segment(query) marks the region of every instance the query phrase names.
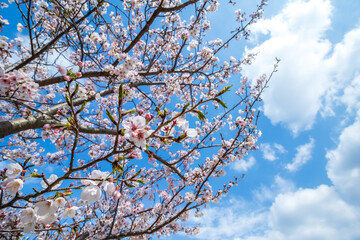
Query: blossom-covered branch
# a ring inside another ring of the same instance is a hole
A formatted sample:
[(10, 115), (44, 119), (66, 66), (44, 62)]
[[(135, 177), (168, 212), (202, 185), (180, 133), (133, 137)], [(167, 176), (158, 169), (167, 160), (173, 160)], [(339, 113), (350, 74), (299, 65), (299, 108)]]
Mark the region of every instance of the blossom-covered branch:
[[(256, 142), (261, 133), (257, 128), (258, 108), (261, 96), (271, 77), (262, 74), (254, 83), (241, 73), (243, 65), (250, 64), (255, 55), (231, 57), (225, 62), (221, 54), (232, 43), (248, 39), (249, 26), (261, 18), (266, 1), (261, 1), (248, 16), (240, 10), (233, 9), (238, 26), (224, 39), (211, 40), (205, 35), (212, 27), (207, 17), (217, 10), (219, 1), (191, 0), (182, 2), (178, 0), (125, 0), (120, 2), (91, 0), (32, 0), (28, 1), (14, 1), (19, 11), (18, 31), (22, 31), (26, 37), (11, 39), (7, 36), (0, 36), (0, 135), (1, 141), (0, 160), (5, 168), (0, 170), (0, 235), (8, 238), (51, 239), (148, 239), (155, 235), (166, 236), (182, 232), (191, 235), (199, 232), (199, 227), (184, 223), (192, 215), (201, 216), (203, 208), (210, 203), (217, 203), (244, 176), (226, 177), (227, 166), (235, 161), (241, 161), (249, 151), (257, 149)], [(220, 183), (213, 185), (214, 179)]]

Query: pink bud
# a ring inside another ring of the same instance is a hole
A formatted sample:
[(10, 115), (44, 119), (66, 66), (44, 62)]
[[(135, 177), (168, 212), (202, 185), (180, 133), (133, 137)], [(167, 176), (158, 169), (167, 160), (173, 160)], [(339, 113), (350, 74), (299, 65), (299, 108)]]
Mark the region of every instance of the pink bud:
[(151, 121), (152, 117), (153, 119), (153, 114), (151, 114), (147, 113), (145, 117), (146, 121), (149, 121), (147, 122)]
[(116, 202), (121, 196), (120, 192), (119, 191), (115, 191), (113, 194), (113, 197)]
[(45, 124), (43, 127), (44, 130), (47, 130), (51, 128), (51, 125), (49, 124)]
[(66, 81), (70, 81), (71, 79), (71, 77), (69, 76), (64, 76), (64, 78)]
[(83, 67), (83, 65), (84, 65), (82, 61), (78, 61), (80, 62), (77, 62), (77, 64), (79, 67)]
[(82, 73), (81, 72), (77, 72), (76, 75), (78, 78), (82, 77)]
[(144, 110), (143, 109), (139, 109), (138, 112), (139, 115), (141, 116), (143, 114)]
[(67, 71), (68, 70), (64, 67), (60, 65), (58, 65), (56, 66), (59, 73), (63, 75), (66, 75)]

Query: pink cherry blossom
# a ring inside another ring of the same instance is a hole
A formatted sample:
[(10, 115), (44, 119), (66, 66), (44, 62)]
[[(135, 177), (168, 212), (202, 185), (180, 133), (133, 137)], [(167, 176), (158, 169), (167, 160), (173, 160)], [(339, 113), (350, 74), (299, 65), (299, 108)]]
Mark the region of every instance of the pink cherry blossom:
[[(209, 204), (217, 202), (241, 179), (237, 177), (224, 177), (227, 166), (247, 155), (249, 151), (257, 149), (256, 142), (261, 133), (256, 127), (257, 121), (255, 110), (259, 104), (261, 94), (267, 87), (268, 79), (264, 74), (251, 84), (242, 69), (253, 61), (255, 55), (251, 53), (224, 59), (223, 50), (238, 40), (246, 40), (250, 33), (248, 28), (260, 18), (265, 1), (260, 1), (250, 14), (238, 10), (234, 15), (242, 25), (236, 26), (228, 37), (211, 39), (211, 35), (205, 35), (217, 25), (210, 25), (209, 13), (218, 9), (219, 1), (159, 1), (126, 0), (115, 2), (89, 0), (79, 1), (56, 1), (40, 0), (30, 4), (25, 1), (14, 1), (14, 18), (20, 19), (19, 29), (31, 28), (28, 41), (12, 36), (0, 36), (0, 107), (2, 111), (0, 125), (1, 153), (5, 161), (12, 161), (0, 174), (0, 184), (4, 190), (0, 204), (2, 211), (0, 226), (5, 237), (21, 236), (39, 239), (55, 237), (63, 239), (119, 239), (128, 237), (135, 239), (162, 238), (176, 233), (191, 235), (196, 234), (200, 228), (185, 222)], [(228, 91), (237, 74), (240, 80), (235, 91)], [(9, 23), (0, 16), (0, 22)], [(55, 73), (51, 66), (57, 67)], [(25, 181), (26, 190), (22, 190)]]
[(57, 207), (64, 207), (66, 203), (66, 201), (63, 197), (59, 197), (54, 200), (54, 205)]
[(123, 125), (126, 131), (125, 132), (125, 136), (128, 140), (132, 141), (135, 145), (143, 150), (147, 149), (146, 148), (146, 138), (149, 137), (152, 132), (151, 130), (146, 129), (147, 125), (146, 124), (146, 120), (144, 117), (140, 116), (130, 118), (126, 119), (123, 123)]
[(62, 75), (66, 75), (67, 74), (67, 70), (64, 66), (60, 65), (55, 66), (57, 67), (58, 72)]

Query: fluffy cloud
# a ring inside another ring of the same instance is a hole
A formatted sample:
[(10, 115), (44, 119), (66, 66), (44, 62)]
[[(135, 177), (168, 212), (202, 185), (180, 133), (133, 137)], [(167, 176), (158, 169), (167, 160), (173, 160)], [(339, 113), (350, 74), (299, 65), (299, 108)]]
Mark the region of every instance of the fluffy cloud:
[(330, 187), (326, 185), (322, 185), (314, 189), (299, 189), (298, 191), (279, 194), (275, 199), (269, 211), (251, 209), (252, 205), (236, 200), (232, 200), (224, 207), (218, 207), (205, 210), (202, 218), (196, 221), (202, 224), (201, 233), (195, 237), (199, 239), (224, 240), (318, 240), (316, 239), (329, 240), (337, 239), (350, 240), (359, 239), (360, 235), (360, 230), (357, 226), (360, 224), (359, 217), (359, 209), (349, 205), (339, 197), (334, 187)]
[(357, 226), (360, 224), (358, 210), (344, 202), (338, 195), (333, 187), (322, 185), (315, 189), (301, 189), (294, 193), (280, 194), (275, 200), (270, 210), (269, 217), (269, 226), (271, 230), (267, 233), (269, 237), (274, 236), (278, 237), (269, 239), (307, 240), (314, 239), (332, 240), (333, 239), (358, 239), (360, 236), (360, 230)]
[(285, 148), (280, 144), (275, 143), (271, 145), (272, 144), (266, 143), (263, 144), (262, 143), (260, 149), (263, 154), (263, 158), (269, 161), (273, 161), (277, 159), (279, 159), (278, 158), (277, 154), (281, 154), (286, 152)]
[(296, 190), (295, 186), (293, 182), (283, 178), (278, 175), (274, 177), (274, 182), (270, 187), (262, 185), (260, 188), (253, 191), (254, 200), (257, 202), (273, 201), (278, 194), (292, 192)]
[(248, 202), (237, 199), (232, 199), (226, 203), (222, 205), (227, 207), (212, 207), (203, 211), (204, 215), (200, 218), (193, 218), (190, 220), (196, 224), (201, 224), (200, 233), (195, 236), (198, 239), (212, 239), (210, 240), (236, 239), (246, 235), (250, 235), (262, 229), (266, 226), (266, 213), (259, 211), (254, 211), (251, 207)]
[(330, 19), (332, 8), (329, 0), (313, 0), (309, 1), (293, 1), (286, 6), (279, 14), (270, 19), (265, 19), (256, 24), (252, 30), (256, 34), (267, 34), (270, 38), (248, 52), (258, 53), (257, 57), (251, 66), (245, 69), (246, 74), (251, 78), (256, 78), (261, 72), (269, 73), (276, 57), (281, 59), (279, 70), (273, 77), (268, 88), (263, 95), (265, 115), (270, 118), (273, 124), (280, 123), (285, 123), (295, 134), (302, 130), (310, 129), (318, 112), (322, 105), (322, 98), (331, 85), (329, 78), (329, 67), (325, 64), (325, 60), (331, 49), (331, 43), (324, 38), (325, 33), (330, 27)]
[(255, 158), (252, 156), (251, 156), (247, 159), (249, 160), (242, 159), (239, 161), (237, 161), (232, 164), (232, 168), (237, 171), (241, 172), (245, 172), (249, 170), (256, 162)]
[(360, 183), (360, 163), (359, 159), (360, 153), (360, 119), (358, 118), (353, 124), (345, 128), (342, 132), (340, 136), (339, 141), (337, 148), (327, 152), (326, 157), (328, 158), (327, 171), (329, 177), (334, 184), (338, 190), (349, 202), (359, 204), (360, 194), (359, 181)]
[[(327, 114), (332, 112), (332, 104), (344, 104), (347, 108), (347, 113), (358, 111), (358, 117), (353, 123), (342, 130), (336, 148), (327, 151), (326, 157), (328, 161), (326, 168), (328, 176), (332, 182), (333, 186), (323, 185), (314, 188), (296, 189), (293, 183), (279, 176), (275, 177), (274, 182), (260, 187), (252, 192), (253, 196), (252, 203), (235, 201), (222, 207), (206, 209), (204, 217), (201, 221), (204, 227), (198, 237), (202, 239), (245, 240), (310, 240), (321, 239), (327, 240), (338, 239), (351, 240), (360, 239), (360, 210), (359, 206), (360, 190), (358, 186), (360, 179), (360, 164), (358, 160), (360, 155), (360, 92), (360, 26), (346, 33), (342, 41), (333, 45), (326, 39), (325, 32), (331, 28), (330, 23), (332, 8), (330, 0), (291, 0), (287, 6), (278, 14), (270, 19), (261, 20), (252, 30), (259, 38), (266, 34), (267, 40), (247, 51), (258, 53), (253, 65), (244, 70), (252, 80), (264, 72), (270, 72), (276, 57), (281, 58), (280, 66), (264, 95), (264, 107), (265, 115), (270, 118), (273, 124), (282, 123), (292, 130), (294, 134), (312, 127), (318, 113)], [(297, 153), (291, 162), (285, 167), (290, 171), (296, 171), (311, 158), (314, 140), (310, 138), (309, 142), (297, 148)], [(264, 158), (270, 161), (277, 160), (279, 152), (274, 145), (266, 143), (262, 145)], [(348, 114), (344, 117), (348, 120), (354, 115)]]
[(314, 139), (312, 138), (309, 139), (311, 140), (307, 143), (296, 148), (297, 152), (293, 160), (291, 161), (293, 162), (288, 164), (284, 167), (288, 170), (292, 172), (296, 171), (303, 165), (312, 158), (311, 157), (312, 150), (314, 147)]

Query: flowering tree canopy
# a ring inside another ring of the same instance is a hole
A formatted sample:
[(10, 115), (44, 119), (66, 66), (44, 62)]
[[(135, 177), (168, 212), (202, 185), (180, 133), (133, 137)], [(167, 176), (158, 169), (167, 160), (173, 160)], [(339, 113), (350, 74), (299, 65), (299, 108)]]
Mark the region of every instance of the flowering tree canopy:
[[(201, 208), (211, 202), (218, 202), (241, 177), (224, 180), (225, 168), (230, 162), (241, 160), (249, 151), (257, 148), (255, 143), (261, 132), (256, 129), (257, 113), (254, 106), (258, 101), (269, 79), (264, 75), (251, 85), (241, 73), (242, 65), (251, 63), (253, 55), (221, 61), (218, 55), (232, 43), (248, 37), (248, 26), (261, 17), (266, 1), (260, 1), (252, 14), (247, 15), (240, 10), (234, 11), (239, 24), (228, 39), (207, 39), (206, 34), (210, 27), (207, 15), (217, 10), (219, 3), (215, 0), (125, 0), (121, 1), (89, 0), (9, 0), (9, 4), (16, 5), (19, 13), (17, 28), (21, 37), (0, 36), (0, 118), (1, 158), (0, 236), (9, 239), (24, 236), (42, 239), (147, 239), (154, 235), (160, 236), (184, 232), (189, 235), (198, 233), (199, 227), (185, 223), (189, 215), (201, 216)], [(10, 22), (0, 16), (0, 30)], [(228, 82), (236, 80), (236, 89)], [(232, 94), (230, 102), (224, 100)]]

